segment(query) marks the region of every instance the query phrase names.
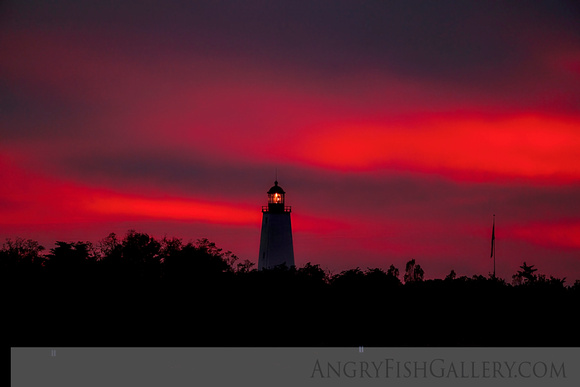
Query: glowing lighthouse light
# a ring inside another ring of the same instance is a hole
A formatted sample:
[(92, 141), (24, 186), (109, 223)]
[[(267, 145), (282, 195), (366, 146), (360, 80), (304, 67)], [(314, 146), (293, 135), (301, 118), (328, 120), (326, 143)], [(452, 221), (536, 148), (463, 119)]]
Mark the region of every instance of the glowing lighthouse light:
[(267, 192), (268, 196), (268, 205), (262, 207), (263, 218), (262, 222), (260, 246), (258, 265), (259, 270), (272, 268), (284, 264), (288, 267), (294, 266), (294, 259), (292, 235), (290, 214), (291, 212), (291, 207), (285, 205), (285, 191), (278, 185), (278, 181), (275, 181), (274, 186)]

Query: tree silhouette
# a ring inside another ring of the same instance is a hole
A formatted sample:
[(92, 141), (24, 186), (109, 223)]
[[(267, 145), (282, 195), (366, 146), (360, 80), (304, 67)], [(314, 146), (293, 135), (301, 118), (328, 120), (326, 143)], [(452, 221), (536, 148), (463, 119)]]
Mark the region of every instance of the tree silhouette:
[(229, 263), (233, 263), (238, 259), (229, 251), (222, 253), (222, 249), (217, 247), (214, 242), (210, 242), (207, 238), (203, 238), (197, 240), (194, 246), (193, 246), (197, 260), (196, 264), (202, 272), (213, 273), (217, 274), (222, 273), (230, 272), (233, 270)]
[(514, 285), (528, 284), (532, 284), (537, 281), (537, 277), (534, 273), (538, 270), (532, 265), (528, 266), (524, 260), (523, 265), (519, 267), (522, 269), (512, 276), (512, 281)]
[(0, 266), (4, 272), (18, 267), (24, 270), (31, 270), (34, 268), (40, 268), (46, 259), (41, 255), (44, 248), (37, 242), (30, 239), (17, 238), (13, 240), (8, 238), (3, 244), (0, 250)]
[(154, 238), (145, 233), (139, 233), (134, 230), (130, 230), (122, 242), (122, 260), (126, 275), (131, 279), (142, 279), (152, 280), (155, 278), (159, 278), (160, 274), (161, 255), (160, 254), (161, 244)]
[(255, 263), (247, 259), (246, 259), (242, 262), (238, 262), (236, 266), (237, 267), (236, 272), (239, 273), (246, 273), (250, 272), (255, 265)]
[(311, 262), (307, 262), (302, 268), (298, 268), (296, 272), (301, 281), (310, 284), (310, 285), (321, 286), (328, 282), (328, 278), (326, 274), (322, 268), (317, 264), (313, 265)]
[(415, 258), (406, 263), (406, 266), (404, 278), (405, 283), (419, 282), (423, 281), (424, 273), (423, 269), (419, 265), (415, 263)]
[(182, 239), (178, 238), (169, 238), (165, 235), (160, 242), (160, 247), (159, 251), (160, 259), (161, 264), (165, 264), (168, 259), (171, 260), (171, 258), (179, 254), (183, 247)]
[[(406, 263), (402, 287), (397, 268), (393, 265), (362, 270), (357, 267), (331, 276), (317, 264), (309, 262), (300, 267), (280, 267), (258, 271), (251, 260), (241, 260), (229, 251), (224, 251), (206, 238), (187, 243), (178, 238), (164, 237), (158, 240), (146, 234), (130, 230), (121, 241), (113, 232), (99, 242), (96, 248), (88, 242), (57, 242), (44, 257), (42, 245), (30, 240), (7, 240), (0, 250), (0, 261), (8, 305), (5, 309), (15, 323), (9, 332), (19, 332), (38, 341), (48, 331), (51, 337), (72, 337), (71, 326), (84, 327), (85, 337), (94, 337), (98, 346), (121, 332), (128, 345), (148, 344), (155, 345), (205, 345), (356, 346), (361, 344), (382, 346), (467, 345), (580, 345), (580, 338), (574, 318), (575, 307), (580, 302), (580, 280), (566, 288), (565, 280), (538, 273), (534, 265), (523, 264), (513, 278), (513, 286), (498, 278), (478, 274), (457, 278), (454, 269), (443, 279), (425, 280), (422, 268), (413, 259)], [(537, 318), (541, 310), (559, 310), (548, 319)], [(39, 325), (39, 316), (62, 316), (63, 321), (51, 318)], [(442, 322), (436, 326), (424, 322), (435, 318)], [(242, 335), (231, 331), (234, 323)], [(453, 305), (443, 312), (442, 305)]]
[(364, 284), (367, 291), (371, 291), (384, 292), (390, 284), (389, 280), (389, 276), (383, 270), (379, 268), (368, 268), (365, 273)]
[[(163, 261), (162, 263), (164, 280), (180, 286), (203, 286), (221, 277), (226, 273), (233, 273), (234, 269), (231, 265), (237, 261), (237, 257), (228, 251), (225, 253), (212, 242), (204, 238), (198, 240), (194, 243), (189, 243), (182, 245), (181, 241), (173, 240), (166, 240), (162, 247)], [(246, 264), (245, 268), (249, 270), (253, 264)]]
[(360, 287), (360, 284), (364, 282), (365, 275), (359, 267), (347, 270), (346, 270), (332, 277), (331, 283), (338, 288), (345, 288), (352, 287), (356, 288)]
[(399, 274), (399, 270), (400, 269), (396, 268), (392, 263), (387, 271), (387, 276), (393, 278), (394, 278), (399, 282), (400, 282), (398, 278)]
[(50, 250), (50, 254), (47, 255), (47, 259), (45, 265), (48, 269), (58, 273), (63, 276), (74, 275), (78, 275), (80, 270), (90, 263), (94, 263), (96, 259), (92, 245), (88, 242), (82, 242), (70, 243), (61, 241), (57, 241), (56, 246)]
[(445, 280), (450, 281), (455, 280), (456, 278), (456, 274), (454, 270), (452, 269), (449, 274), (445, 277)]
[(118, 239), (115, 233), (110, 233), (107, 237), (103, 238), (97, 245), (97, 249), (100, 261), (105, 261), (109, 260), (118, 261), (122, 254), (122, 244)]

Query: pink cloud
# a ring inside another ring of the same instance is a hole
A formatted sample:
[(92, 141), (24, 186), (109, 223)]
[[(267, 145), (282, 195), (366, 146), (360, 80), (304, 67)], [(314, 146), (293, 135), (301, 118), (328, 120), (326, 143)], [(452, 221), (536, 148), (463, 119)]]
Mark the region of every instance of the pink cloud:
[(452, 176), (459, 175), (470, 181), (468, 174), (472, 172), (479, 177), (484, 174), (506, 176), (520, 176), (528, 178), (550, 178), (566, 182), (579, 178), (580, 170), (576, 162), (580, 149), (580, 135), (577, 130), (580, 125), (580, 120), (574, 117), (552, 117), (532, 114), (491, 119), (447, 116), (441, 118), (418, 120), (411, 119), (403, 123), (350, 123), (325, 125), (305, 136), (293, 149), (296, 153), (288, 154), (288, 159), (295, 155), (303, 162), (322, 167), (351, 171), (364, 171), (388, 168), (416, 170)]

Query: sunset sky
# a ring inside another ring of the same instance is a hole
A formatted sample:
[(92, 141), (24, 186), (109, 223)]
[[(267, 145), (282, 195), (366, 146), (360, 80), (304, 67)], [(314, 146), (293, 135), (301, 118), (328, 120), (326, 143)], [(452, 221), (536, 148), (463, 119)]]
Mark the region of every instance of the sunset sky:
[(97, 242), (111, 232), (123, 235), (131, 228), (157, 237), (176, 236), (187, 241), (205, 237), (242, 258), (257, 262), (262, 207), (277, 174), (292, 212), (296, 265), (314, 262), (335, 273), (351, 268), (397, 266), (403, 273), (405, 262), (414, 258), (429, 278), (442, 278), (454, 268), (458, 275), (488, 274), (494, 269), (490, 256), (492, 219), (496, 214), (497, 275), (509, 280), (523, 262), (536, 265), (539, 273), (567, 278), (567, 285), (580, 278), (580, 5), (575, 1), (278, 1), (146, 1), (21, 0), (0, 2), (0, 241), (18, 236), (37, 240), (49, 250), (57, 240)]

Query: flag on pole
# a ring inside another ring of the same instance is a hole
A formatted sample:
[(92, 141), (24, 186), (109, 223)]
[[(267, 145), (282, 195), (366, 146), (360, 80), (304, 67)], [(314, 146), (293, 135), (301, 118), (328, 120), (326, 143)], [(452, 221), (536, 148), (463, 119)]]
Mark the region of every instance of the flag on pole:
[(495, 236), (494, 232), (495, 224), (495, 217), (494, 220), (492, 229), (491, 246), (491, 254), (490, 258), (493, 257), (494, 253), (494, 246)]

